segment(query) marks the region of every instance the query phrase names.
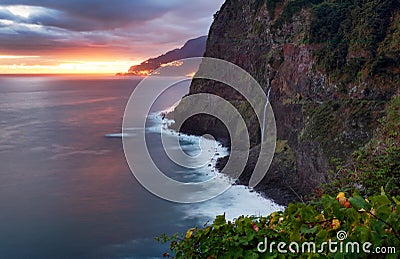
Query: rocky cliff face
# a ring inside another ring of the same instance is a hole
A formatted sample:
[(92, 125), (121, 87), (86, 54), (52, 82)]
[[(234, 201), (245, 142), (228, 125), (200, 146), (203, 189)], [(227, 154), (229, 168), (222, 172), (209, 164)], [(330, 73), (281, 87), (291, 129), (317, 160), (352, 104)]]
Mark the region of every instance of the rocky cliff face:
[[(400, 79), (400, 18), (398, 1), (377, 1), (269, 0), (227, 0), (216, 15), (208, 37), (205, 56), (223, 59), (236, 64), (247, 71), (258, 81), (265, 91), (271, 86), (271, 102), (276, 118), (278, 137), (276, 153), (268, 175), (256, 188), (281, 203), (299, 199), (326, 181), (329, 170), (333, 168), (335, 160), (345, 161), (352, 152), (369, 141), (386, 102), (399, 91)], [(246, 119), (251, 138), (252, 149), (247, 167), (240, 180), (245, 185), (250, 177), (252, 168), (258, 155), (258, 145), (260, 141), (260, 130), (256, 122), (254, 112), (245, 105), (245, 100), (236, 92), (216, 82), (195, 79), (191, 85), (190, 94), (204, 92), (216, 94), (230, 100)], [(218, 120), (205, 115), (192, 118), (185, 123), (181, 131), (198, 134), (212, 133), (222, 140), (228, 139), (226, 132)], [(179, 109), (191, 109), (182, 105), (175, 110), (179, 121)]]

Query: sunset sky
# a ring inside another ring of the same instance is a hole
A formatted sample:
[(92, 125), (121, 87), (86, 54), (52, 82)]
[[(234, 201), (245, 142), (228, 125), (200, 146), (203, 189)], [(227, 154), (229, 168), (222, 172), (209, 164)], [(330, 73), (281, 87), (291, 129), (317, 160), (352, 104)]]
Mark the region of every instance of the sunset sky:
[(177, 0), (68, 0), (1, 0), (0, 5), (0, 73), (14, 74), (21, 73), (111, 73), (127, 71), (131, 65), (137, 64), (150, 57), (157, 56), (167, 51), (183, 45), (188, 39), (207, 34), (214, 13), (219, 10), (224, 0), (193, 0), (189, 1)]

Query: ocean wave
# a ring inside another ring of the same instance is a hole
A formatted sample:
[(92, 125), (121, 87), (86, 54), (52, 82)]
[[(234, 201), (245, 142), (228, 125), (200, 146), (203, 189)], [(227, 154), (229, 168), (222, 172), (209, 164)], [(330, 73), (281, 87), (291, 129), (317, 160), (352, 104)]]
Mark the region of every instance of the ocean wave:
[[(210, 200), (204, 202), (191, 204), (182, 204), (182, 209), (185, 214), (187, 219), (197, 219), (202, 225), (208, 220), (212, 220), (217, 214), (225, 214), (227, 219), (232, 220), (242, 215), (268, 215), (275, 211), (284, 210), (284, 207), (277, 204), (271, 200), (254, 191), (253, 189), (242, 185), (232, 185), (229, 189), (222, 194)], [(148, 118), (154, 124), (145, 130), (152, 132), (156, 132), (162, 134), (166, 134), (177, 135), (181, 141), (188, 143), (185, 149), (189, 152), (195, 152), (199, 150), (199, 142), (204, 140), (207, 147), (207, 151), (214, 153), (208, 166), (198, 168), (195, 172), (199, 180), (209, 179), (210, 174), (222, 181), (232, 181), (226, 176), (221, 174), (216, 168), (216, 163), (218, 159), (229, 155), (228, 149), (219, 142), (215, 140), (203, 138), (199, 136), (189, 135), (177, 132), (168, 127), (175, 121), (167, 118), (163, 112), (158, 112), (149, 115)]]

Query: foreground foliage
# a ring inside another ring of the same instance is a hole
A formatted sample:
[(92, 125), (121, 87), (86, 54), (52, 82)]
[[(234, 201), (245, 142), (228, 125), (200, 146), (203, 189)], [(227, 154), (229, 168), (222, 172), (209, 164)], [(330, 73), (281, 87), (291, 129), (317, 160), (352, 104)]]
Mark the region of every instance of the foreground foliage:
[[(232, 222), (226, 220), (224, 215), (217, 216), (211, 225), (189, 229), (185, 234), (177, 234), (171, 237), (162, 236), (161, 241), (170, 242), (170, 248), (177, 258), (360, 258), (369, 256), (361, 249), (363, 243), (368, 242), (372, 244), (369, 249), (372, 253), (376, 247), (388, 247), (387, 254), (374, 254), (379, 257), (396, 258), (400, 255), (400, 205), (399, 198), (390, 198), (383, 192), (365, 199), (356, 192), (348, 200), (342, 192), (336, 198), (326, 195), (314, 203), (304, 204), (298, 203), (289, 205), (284, 212), (275, 212), (266, 217), (256, 217), (242, 216)], [(360, 253), (355, 249), (341, 250), (334, 253), (325, 247), (320, 252), (321, 245), (329, 240), (338, 243), (337, 248), (343, 242), (343, 248), (350, 242), (358, 242), (360, 246)], [(304, 253), (296, 248), (291, 252), (288, 248), (291, 242), (297, 242), (301, 246), (305, 242), (314, 242), (316, 246), (315, 253), (311, 248), (305, 249)], [(268, 242), (267, 249), (264, 253), (259, 252), (257, 248), (261, 242), (265, 242), (267, 237)], [(287, 253), (278, 252), (277, 247), (278, 242), (285, 242)], [(342, 241), (337, 237), (339, 231), (347, 237)], [(269, 249), (271, 242), (276, 242), (272, 250)]]
[[(275, 212), (268, 216), (264, 217), (242, 216), (233, 221), (226, 221), (224, 214), (217, 216), (212, 224), (201, 227), (190, 228), (185, 234), (177, 234), (171, 237), (163, 236), (160, 240), (164, 242), (170, 242), (170, 249), (177, 258), (400, 258), (400, 252), (400, 146), (400, 96), (396, 96), (388, 103), (385, 111), (386, 115), (380, 121), (373, 138), (366, 146), (355, 152), (352, 159), (345, 165), (338, 165), (338, 169), (329, 183), (319, 190), (321, 194), (315, 196), (306, 204), (298, 203), (289, 205), (284, 212)], [(360, 250), (351, 250), (333, 251), (326, 248), (319, 252), (323, 243), (330, 240), (346, 247), (354, 242), (360, 243)], [(306, 250), (303, 254), (301, 250), (288, 251), (290, 242), (298, 242), (299, 246), (307, 242), (314, 242), (317, 250)], [(285, 242), (287, 254), (280, 252), (277, 248), (278, 242)], [(361, 248), (367, 241), (373, 245), (369, 249), (372, 253), (365, 253)], [(261, 241), (264, 248), (266, 239), (268, 242), (266, 252), (259, 252), (258, 247)], [(373, 253), (377, 247), (387, 247), (386, 253)], [(339, 232), (347, 236), (343, 241), (339, 241), (337, 236)], [(276, 242), (273, 250), (269, 249), (272, 242)], [(381, 194), (373, 194), (381, 187)], [(349, 199), (345, 196), (354, 193)]]

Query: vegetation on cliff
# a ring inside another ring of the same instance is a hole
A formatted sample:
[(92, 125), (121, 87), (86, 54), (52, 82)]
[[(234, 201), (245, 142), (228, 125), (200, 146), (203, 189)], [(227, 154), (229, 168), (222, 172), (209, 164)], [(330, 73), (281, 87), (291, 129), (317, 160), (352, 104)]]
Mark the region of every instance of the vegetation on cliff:
[(316, 58), (319, 66), (334, 79), (339, 80), (343, 83), (349, 83), (355, 80), (364, 80), (370, 77), (378, 76), (381, 79), (388, 79), (393, 83), (394, 80), (399, 83), (399, 74), (393, 71), (393, 69), (400, 67), (399, 53), (399, 47), (400, 43), (399, 38), (394, 38), (393, 33), (398, 30), (398, 21), (390, 25), (393, 18), (392, 14), (394, 10), (398, 9), (399, 1), (389, 0), (383, 0), (360, 1), (325, 1), (317, 5), (313, 6), (312, 11), (310, 34), (310, 43), (327, 43), (324, 47), (316, 53)]
[(331, 178), (328, 184), (323, 185), (320, 191), (326, 193), (332, 194), (338, 191), (346, 191), (351, 192), (357, 190), (365, 196), (371, 195), (375, 192), (377, 187), (382, 186), (387, 194), (394, 196), (400, 196), (400, 96), (396, 96), (386, 105), (386, 116), (379, 120), (380, 126), (375, 130), (374, 137), (368, 144), (354, 152), (350, 160), (344, 163), (336, 161), (337, 165), (336, 170), (331, 172)]
[(255, 9), (259, 9), (265, 4), (273, 21), (272, 26), (274, 30), (281, 29), (283, 25), (292, 23), (295, 15), (306, 9), (310, 10), (310, 22), (306, 33), (301, 42), (311, 44), (323, 44), (322, 48), (317, 51), (315, 55), (319, 68), (330, 75), (333, 79), (345, 83), (349, 83), (357, 79), (369, 77), (381, 74), (392, 79), (399, 80), (398, 71), (392, 71), (400, 68), (399, 49), (400, 44), (399, 29), (400, 22), (397, 17), (393, 17), (394, 10), (399, 9), (400, 3), (395, 0), (343, 0), (293, 0), (289, 1), (283, 0), (257, 0)]

